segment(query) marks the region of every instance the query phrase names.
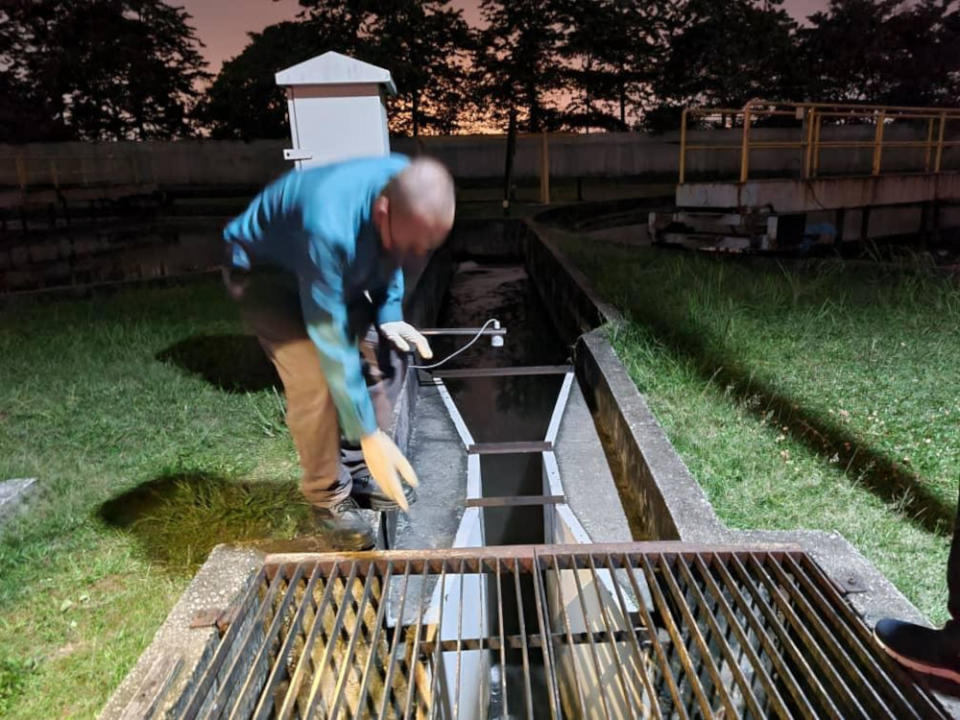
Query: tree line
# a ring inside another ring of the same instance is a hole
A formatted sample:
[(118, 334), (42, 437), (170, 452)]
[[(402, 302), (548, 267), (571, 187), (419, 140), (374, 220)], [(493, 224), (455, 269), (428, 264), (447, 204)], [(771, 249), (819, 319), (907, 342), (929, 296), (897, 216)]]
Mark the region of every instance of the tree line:
[(285, 98), (272, 77), (276, 71), (331, 49), (391, 69), (400, 94), (389, 102), (391, 131), (411, 135), (496, 130), (513, 133), (563, 130), (658, 131), (676, 128), (680, 110), (688, 103), (738, 107), (751, 98), (953, 106), (960, 103), (960, 11), (959, 0), (831, 0), (827, 9), (797, 23), (777, 0), (480, 0), (481, 24), (473, 28), (448, 0), (301, 0), (299, 17), (250, 34), (248, 45), (213, 78), (202, 55), (202, 45), (184, 10), (161, 0), (7, 0), (0, 9), (0, 142), (71, 140), (158, 139), (204, 134), (217, 138), (279, 138), (288, 135)]

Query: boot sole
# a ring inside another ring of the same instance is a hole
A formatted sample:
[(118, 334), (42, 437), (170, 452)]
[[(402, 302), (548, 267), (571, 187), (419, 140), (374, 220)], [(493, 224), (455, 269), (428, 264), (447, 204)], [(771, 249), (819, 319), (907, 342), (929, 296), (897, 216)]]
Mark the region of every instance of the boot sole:
[(876, 641), (883, 651), (902, 665), (916, 671), (924, 674), (931, 675), (949, 680), (960, 685), (960, 671), (954, 670), (941, 666), (932, 665), (924, 663), (918, 660), (907, 657), (896, 652), (883, 642), (875, 632), (873, 634)]

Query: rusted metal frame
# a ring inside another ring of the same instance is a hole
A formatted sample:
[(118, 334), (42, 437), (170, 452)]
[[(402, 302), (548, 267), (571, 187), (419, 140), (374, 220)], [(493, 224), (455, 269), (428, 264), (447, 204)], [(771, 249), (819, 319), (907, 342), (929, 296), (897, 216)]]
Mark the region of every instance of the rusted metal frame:
[[(821, 141), (821, 147), (847, 148), (858, 148), (875, 147), (875, 141), (858, 141), (835, 140), (831, 141)], [(894, 148), (924, 147), (928, 144), (924, 141), (896, 140), (883, 140), (883, 146)]]
[[(770, 659), (787, 686), (790, 695), (804, 717), (809, 720), (818, 719), (821, 715), (811, 704), (806, 692), (801, 687), (793, 672), (786, 664), (779, 650), (773, 646), (772, 637), (762, 625), (754, 610), (741, 592), (740, 586), (731, 574), (721, 558), (713, 557), (709, 565), (720, 575), (726, 589), (732, 597), (763, 647), (764, 652)], [(773, 617), (772, 625), (777, 622), (775, 615), (757, 593), (755, 588), (750, 587), (750, 597), (755, 599), (755, 604), (767, 622)], [(785, 638), (785, 645), (792, 658), (799, 654), (792, 642), (781, 628), (781, 636)], [(823, 691), (814, 680), (814, 689), (823, 695)], [(809, 669), (805, 665), (800, 669), (806, 669), (809, 678)]]
[[(233, 703), (230, 715), (234, 716), (239, 710), (253, 686), (253, 681), (261, 664), (265, 659), (269, 667), (269, 651), (273, 641), (281, 633), (284, 617), (294, 598), (298, 587), (303, 577), (304, 567), (300, 564), (294, 573), (287, 581), (287, 589), (275, 610), (271, 623), (247, 672), (247, 677)], [(215, 719), (220, 718), (226, 710), (232, 689), (231, 677), (239, 665), (242, 652), (238, 652), (236, 657), (222, 684), (209, 716)], [(273, 601), (269, 594), (263, 601), (261, 615), (265, 621), (268, 606), (272, 606)], [(241, 648), (247, 645), (249, 638), (259, 625), (259, 618), (248, 629), (248, 640), (241, 643)]]
[[(869, 693), (873, 703), (880, 704), (880, 712), (890, 713), (887, 708), (888, 700), (885, 695), (889, 694), (901, 710), (913, 715), (913, 708), (879, 666), (873, 656), (865, 650), (855, 637), (843, 637), (851, 635), (849, 630), (839, 618), (835, 605), (844, 602), (838, 596), (835, 602), (829, 601), (792, 558), (788, 558), (785, 564), (806, 595), (800, 594), (804, 613), (812, 618), (814, 627), (828, 645), (836, 648), (836, 652), (841, 656), (841, 662), (855, 673), (857, 682)], [(783, 568), (773, 563), (771, 567), (780, 583), (789, 583), (790, 579)], [(861, 665), (857, 664), (847, 653), (847, 648), (852, 648)], [(826, 618), (833, 628), (832, 634), (821, 618)], [(861, 672), (865, 666), (871, 675), (869, 679)], [(884, 696), (878, 694), (876, 690), (878, 686), (883, 688)], [(808, 598), (812, 598), (815, 609)]]
[[(378, 715), (378, 720), (384, 720), (389, 699), (392, 694), (392, 682), (396, 664), (397, 653), (399, 646), (400, 638), (403, 634), (403, 620), (406, 603), (411, 566), (410, 562), (406, 561), (404, 567), (404, 577), (400, 593), (400, 603), (397, 616), (397, 620), (390, 648), (388, 664), (384, 676), (384, 690)], [(422, 596), (424, 584), (426, 580), (425, 570), (421, 578), (421, 614), (422, 612)], [(353, 720), (360, 720), (357, 716)]]
[(803, 141), (751, 141), (750, 146), (752, 150), (763, 149), (802, 149), (804, 145)]
[(500, 672), (501, 690), (504, 705), (503, 716), (510, 717), (507, 691), (506, 674), (504, 671), (506, 667), (505, 628), (504, 630), (503, 607), (503, 597), (501, 576), (500, 561), (498, 557), (495, 561), (498, 621), (498, 628), (501, 644), (500, 652), (501, 674)]
[(742, 183), (747, 181), (749, 174), (750, 150), (750, 130), (752, 103), (748, 101), (743, 110), (741, 151), (740, 182)]
[(272, 710), (275, 703), (274, 693), (282, 680), (287, 666), (287, 660), (293, 648), (296, 638), (301, 634), (304, 619), (319, 577), (319, 566), (315, 563), (303, 596), (286, 636), (274, 661), (272, 669), (260, 694), (260, 698), (250, 720), (264, 720)]
[[(341, 662), (341, 667), (335, 688), (330, 715), (334, 718), (338, 717), (338, 713), (345, 686), (352, 669), (359, 673), (359, 668), (353, 668), (353, 658), (356, 651), (357, 641), (361, 634), (361, 629), (364, 624), (364, 613), (373, 593), (373, 582), (376, 577), (375, 567), (371, 566), (367, 573), (361, 598), (357, 605), (356, 618), (353, 631), (349, 634), (350, 638), (345, 655)], [(385, 592), (384, 582), (388, 582), (392, 569), (392, 565), (387, 571), (381, 584), (381, 605), (387, 604), (382, 600)], [(370, 655), (375, 654), (377, 648), (370, 646)], [(364, 699), (361, 695), (358, 699), (358, 706), (363, 704)], [(321, 668), (319, 672), (324, 672), (325, 668)], [(351, 591), (350, 596), (352, 604), (353, 600)]]
[[(580, 606), (587, 635), (591, 658), (593, 662), (597, 680), (598, 691), (600, 695), (602, 706), (607, 717), (611, 717), (608, 699), (598, 652), (591, 628), (590, 619), (585, 600), (578, 570), (573, 570), (573, 576), (576, 584), (577, 598)], [(628, 692), (626, 685), (624, 685), (624, 694)], [(614, 644), (613, 651), (617, 650)], [(557, 574), (559, 583), (559, 570)]]
[[(636, 630), (632, 627), (631, 614), (627, 606), (619, 583), (614, 575), (615, 571), (611, 554), (607, 553), (604, 557), (606, 566), (613, 579), (613, 585), (621, 613), (630, 626), (628, 630), (628, 638), (633, 649), (637, 670), (646, 693), (653, 716), (659, 720), (662, 720), (662, 713), (660, 709), (658, 699), (649, 676), (644, 666), (644, 654), (637, 639)], [(642, 596), (638, 596), (637, 605), (643, 604)], [(651, 628), (644, 628), (649, 632)]]
[(431, 372), (434, 378), (449, 379), (462, 379), (492, 377), (508, 377), (554, 375), (562, 375), (571, 371), (571, 365), (544, 365), (542, 366), (522, 366), (487, 368), (470, 368), (443, 370), (439, 370)]
[[(588, 557), (591, 575), (603, 626), (607, 636), (607, 643), (614, 660), (618, 677), (622, 686), (625, 700), (630, 705), (633, 701), (631, 697), (632, 691), (638, 690), (636, 685), (631, 686), (627, 681), (614, 632), (607, 611), (606, 603), (601, 592), (601, 582), (596, 569), (592, 554)], [(574, 576), (577, 584), (578, 592), (581, 596), (581, 604), (585, 618), (588, 618), (585, 602), (582, 597), (582, 591), (578, 573), (574, 572)], [(637, 692), (637, 699), (642, 698), (643, 692)], [(587, 622), (587, 631), (590, 632), (589, 620)], [(624, 620), (629, 623), (629, 616), (625, 616)], [(616, 579), (612, 578), (612, 584), (616, 584)]]
[[(526, 642), (527, 647), (542, 648), (542, 642), (538, 636), (525, 637), (517, 633), (501, 637), (497, 634), (487, 636), (462, 639), (461, 646), (464, 651), (479, 650), (488, 650), (498, 652), (502, 649), (515, 650), (520, 650)], [(570, 639), (574, 645), (583, 645), (589, 643), (591, 639), (596, 642), (603, 642), (608, 633), (604, 630), (600, 629), (589, 631), (575, 631), (571, 631)], [(438, 643), (444, 652), (455, 652), (458, 645), (456, 639), (440, 640), (422, 640), (422, 652), (428, 653), (433, 652)], [(629, 638), (631, 630), (612, 630), (610, 634), (613, 640), (617, 642), (626, 642)], [(559, 645), (568, 645), (568, 638), (565, 632), (553, 632), (550, 637), (553, 642)]]
[(681, 116), (680, 143), (680, 151), (678, 181), (679, 184), (684, 184), (685, 180), (687, 143), (687, 128), (688, 108), (683, 108)]
[(755, 602), (766, 622), (773, 630), (792, 661), (798, 667), (821, 707), (822, 711), (815, 712), (812, 716), (819, 718), (825, 713), (831, 717), (844, 717), (821, 682), (818, 673), (814, 672), (803, 652), (799, 650), (790, 635), (777, 616), (776, 612), (764, 598), (759, 589), (738, 558), (733, 557), (729, 564), (737, 574), (741, 586), (745, 587)]
[[(713, 684), (716, 693), (729, 717), (737, 717), (738, 713), (734, 706), (728, 691), (724, 685), (722, 676), (709, 648), (682, 592), (664, 556), (660, 555), (657, 559), (663, 577), (683, 617), (689, 625), (689, 631), (700, 652), (700, 662), (705, 666)], [(648, 584), (656, 582), (653, 566), (647, 556), (641, 558), (645, 572), (649, 572)], [(689, 651), (682, 642), (682, 637), (675, 641), (679, 653), (690, 661)], [(673, 563), (681, 563), (682, 559), (675, 557)], [(661, 592), (658, 586), (657, 592)]]
[(806, 115), (806, 123), (804, 141), (804, 156), (803, 175), (804, 179), (808, 179), (812, 177), (813, 136), (817, 113), (816, 108), (810, 108)]
[[(228, 654), (234, 650), (235, 637), (239, 634), (243, 622), (238, 621), (231, 623), (222, 637), (213, 656), (207, 665), (204, 673), (196, 684), (188, 702), (185, 706), (182, 717), (191, 720), (197, 716), (202, 708), (205, 698)], [(262, 568), (252, 580), (243, 597), (238, 607), (237, 618), (245, 617), (253, 605), (254, 599), (257, 595), (257, 591), (266, 578)]]
[[(405, 646), (405, 652), (409, 660), (408, 664), (410, 671), (407, 680), (407, 699), (404, 706), (408, 707), (416, 682), (416, 677), (413, 669), (419, 661), (420, 643), (422, 633), (426, 582), (428, 575), (428, 569), (425, 564), (421, 575), (420, 592), (420, 601), (413, 636), (414, 640), (412, 649)], [(389, 682), (385, 686), (385, 692), (378, 717), (383, 720), (391, 693), (391, 688)], [(396, 648), (396, 642), (388, 670), (388, 681), (392, 679), (392, 674), (395, 669)], [(402, 615), (398, 615), (397, 625), (395, 629), (395, 641), (403, 634)], [(410, 634), (408, 629), (407, 633), (408, 639)]]
[[(741, 649), (746, 655), (754, 671), (764, 688), (767, 702), (773, 705), (780, 718), (790, 718), (791, 716), (778, 689), (763, 664), (749, 639), (747, 632), (743, 627), (730, 606), (704, 560), (702, 556), (698, 555), (693, 561), (699, 575), (704, 581), (712, 598), (714, 598), (721, 609), (727, 621), (727, 625), (734, 633)], [(754, 633), (762, 637), (754, 628)]]
[[(341, 576), (339, 565), (334, 565), (331, 572), (325, 577), (324, 591), (319, 602), (314, 605), (312, 593), (303, 597), (303, 605), (313, 605), (313, 618), (307, 631), (301, 653), (290, 679), (283, 703), (279, 709), (277, 716), (280, 720), (289, 717), (299, 693), (299, 688), (303, 680), (304, 674), (310, 661), (313, 646), (322, 627), (322, 613), (325, 609), (337, 578)], [(322, 571), (318, 563), (314, 568), (314, 573)]]
[[(406, 649), (409, 671), (406, 695), (404, 702), (403, 711), (400, 717), (406, 719), (409, 715), (416, 688), (417, 681), (415, 669), (420, 660), (422, 631), (423, 629), (425, 589), (426, 585), (426, 568), (425, 566), (421, 587), (421, 595), (413, 639), (413, 647)], [(442, 571), (445, 575), (445, 562), (442, 566)], [(442, 606), (442, 592), (441, 594), (441, 608)]]
[[(835, 586), (824, 570), (807, 555), (800, 555), (797, 564), (813, 578), (813, 582), (831, 599), (835, 612), (845, 620), (848, 633), (853, 635), (865, 648), (874, 648), (872, 634), (848, 603), (838, 596)], [(888, 674), (900, 680), (900, 682), (891, 683), (893, 687), (910, 695), (910, 701), (916, 706), (923, 704), (928, 712), (921, 713), (925, 718), (932, 713), (938, 713), (942, 717), (948, 717), (937, 701), (921, 690), (902, 666), (884, 653), (873, 649), (874, 662), (881, 664)]]
[[(342, 629), (347, 607), (353, 604), (353, 586), (357, 578), (358, 563), (351, 563), (351, 569), (347, 580), (344, 584), (344, 593), (334, 618), (334, 622), (327, 639), (321, 661), (314, 666), (311, 686), (301, 717), (312, 717), (322, 702), (322, 681), (331, 663), (333, 652)], [(312, 645), (309, 649), (305, 644), (302, 657), (309, 658), (312, 654)], [(315, 620), (322, 626), (321, 608), (318, 608)], [(372, 574), (375, 569), (371, 566), (367, 573)], [(326, 708), (323, 715), (326, 716)]]
[[(749, 682), (745, 676), (739, 662), (725, 638), (714, 613), (698, 584), (687, 562), (681, 558), (677, 558), (676, 564), (680, 569), (686, 584), (692, 591), (705, 616), (710, 630), (717, 638), (722, 653), (736, 681), (740, 686), (743, 699), (751, 714), (759, 720), (764, 714)], [(692, 626), (699, 628), (698, 624), (691, 614)]]
[(947, 113), (941, 113), (938, 134), (937, 146), (935, 155), (934, 168), (934, 173), (940, 174), (941, 170), (942, 164), (942, 159), (944, 144), (945, 128), (947, 120)]
[[(529, 652), (526, 635), (526, 626), (519, 577), (519, 567), (515, 562), (512, 571), (514, 582), (516, 601), (518, 610), (519, 632), (522, 642), (521, 647), (523, 672), (524, 676), (526, 708), (528, 720), (533, 720), (532, 693), (529, 660)], [(546, 654), (550, 650), (544, 645), (542, 652)], [(501, 611), (501, 628), (502, 626), (502, 609)], [(551, 702), (554, 696), (551, 694)]]
[[(556, 659), (553, 653), (553, 648), (548, 639), (552, 634), (547, 608), (546, 591), (542, 584), (541, 567), (538, 558), (534, 556), (533, 563), (529, 570), (533, 580), (538, 626), (542, 644), (542, 652), (549, 693), (551, 717), (556, 720), (562, 716), (561, 704), (556, 672)], [(515, 573), (518, 568), (518, 559), (514, 557)], [(520, 591), (519, 584), (517, 584), (518, 598)]]
[[(439, 710), (440, 704), (437, 699), (439, 678), (442, 671), (442, 657), (439, 644), (432, 663), (431, 682), (429, 697), (430, 708), (428, 716), (430, 720), (436, 717)], [(437, 638), (442, 640), (443, 617), (445, 604), (444, 599), (446, 595), (445, 591), (446, 573), (442, 573), (441, 578), (439, 613), (438, 620), (434, 630)], [(460, 563), (460, 585), (462, 591), (463, 583), (463, 561)], [(462, 612), (462, 601), (460, 608)]]
[[(394, 566), (392, 563), (382, 577), (379, 603), (373, 631), (369, 645), (370, 649), (365, 666), (363, 670), (361, 684), (359, 690), (357, 707), (353, 716), (354, 720), (358, 720), (365, 708), (369, 678), (373, 671), (373, 662), (378, 656), (378, 644), (383, 626), (386, 609), (389, 604), (389, 598), (390, 582), (393, 576)], [(375, 701), (371, 696), (371, 706)], [(383, 692), (389, 691), (385, 687)]]
[(884, 131), (884, 126), (886, 118), (884, 111), (881, 110), (875, 117), (876, 127), (874, 141), (874, 145), (872, 169), (872, 174), (875, 176), (880, 174), (882, 163), (882, 155)]
[[(651, 595), (673, 643), (682, 666), (688, 677), (688, 684), (703, 717), (708, 718), (713, 716), (711, 707), (689, 657), (684, 648), (681, 636), (669, 608), (652, 572), (648, 572), (649, 567), (644, 556), (640, 555), (637, 559), (641, 562), (641, 569)], [(673, 697), (675, 710), (682, 720), (686, 720), (689, 716), (682, 693), (676, 682), (671, 664), (657, 637), (657, 630), (645, 605), (641, 600), (644, 596), (640, 591), (634, 575), (634, 569), (629, 556), (624, 554), (624, 564), (638, 600), (638, 605), (644, 617), (644, 624), (648, 628), (649, 636), (660, 660), (662, 672)]]
[(811, 617), (800, 617), (785, 597), (785, 593), (789, 593), (790, 600), (799, 604), (800, 593), (792, 586), (779, 587), (771, 578), (764, 564), (752, 553), (747, 556), (747, 562), (768, 592), (793, 629), (800, 638), (809, 654), (813, 656), (821, 675), (825, 675), (827, 680), (839, 696), (846, 696), (856, 711), (860, 713), (865, 720), (873, 720), (873, 716), (864, 706), (855, 689), (856, 684), (848, 681), (836, 668), (808, 629), (808, 621), (816, 619)]
[[(481, 631), (489, 632), (489, 625), (488, 620), (485, 615), (485, 602), (479, 602), (480, 616), (480, 625)], [(482, 701), (484, 700), (483, 693), (481, 692), (477, 694), (478, 708), (477, 708), (480, 719), (486, 720), (486, 704)], [(488, 582), (488, 580), (485, 576), (481, 582)], [(487, 686), (489, 689), (489, 685), (487, 682)]]
[(468, 498), (465, 502), (465, 507), (505, 507), (558, 504), (567, 502), (564, 495), (523, 495), (521, 496), (487, 497), (475, 498)]
[[(459, 596), (457, 623), (456, 652), (455, 685), (454, 692), (454, 707), (453, 718), (459, 718), (459, 708), (461, 681), (462, 649), (463, 642), (462, 631), (463, 606), (464, 590), (464, 564), (462, 559), (460, 563)], [(442, 643), (443, 639), (441, 631), (439, 639)]]
[(467, 453), (486, 455), (487, 454), (505, 454), (536, 453), (549, 451), (553, 450), (553, 443), (545, 441), (510, 441), (506, 442), (474, 443), (467, 446)]
[(519, 561), (525, 572), (534, 572), (534, 558), (556, 555), (563, 568), (567, 567), (571, 557), (581, 569), (587, 569), (586, 556), (591, 553), (595, 555), (610, 554), (616, 556), (626, 553), (633, 556), (646, 553), (678, 555), (691, 559), (701, 552), (725, 558), (746, 552), (764, 552), (778, 559), (789, 553), (803, 552), (799, 547), (780, 543), (760, 543), (749, 545), (714, 545), (676, 541), (592, 543), (588, 554), (582, 544), (520, 545), (485, 546), (439, 549), (370, 551), (335, 553), (275, 553), (266, 555), (264, 569), (266, 579), (271, 579), (281, 569), (289, 575), (300, 562), (318, 563), (322, 573), (329, 573), (334, 566), (356, 563), (364, 573), (372, 562), (383, 575), (389, 563), (410, 561), (412, 571), (419, 574), (426, 565), (428, 572), (439, 573), (443, 563), (463, 559), (470, 572), (489, 572), (490, 563), (496, 558)]
[(821, 142), (820, 138), (821, 134), (823, 113), (818, 112), (814, 119), (813, 140), (812, 163), (812, 170), (811, 177), (817, 177), (819, 169)]
[[(561, 577), (558, 570), (555, 556), (544, 556), (553, 559), (554, 580), (556, 584), (557, 602), (562, 624), (570, 647), (574, 645), (569, 618), (561, 594)], [(573, 669), (574, 681), (582, 717), (588, 716), (584, 692), (581, 683), (576, 654), (571, 653), (571, 665)], [(609, 718), (609, 713), (604, 702), (605, 715)], [(551, 642), (554, 639), (551, 633)]]

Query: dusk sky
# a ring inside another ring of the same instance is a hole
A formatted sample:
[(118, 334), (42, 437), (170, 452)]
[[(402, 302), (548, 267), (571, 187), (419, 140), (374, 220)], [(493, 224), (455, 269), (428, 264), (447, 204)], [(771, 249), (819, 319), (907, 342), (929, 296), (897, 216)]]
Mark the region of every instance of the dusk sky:
[[(247, 43), (247, 33), (260, 31), (266, 26), (280, 21), (293, 19), (300, 8), (297, 0), (168, 0), (169, 4), (183, 6), (191, 15), (199, 37), (206, 45), (205, 54), (210, 63), (210, 71), (217, 74), (223, 61), (240, 53)], [(786, 0), (785, 6), (795, 16), (801, 19), (812, 13), (825, 8), (829, 0)], [(464, 9), (467, 22), (477, 25), (479, 0), (454, 0), (453, 5)]]

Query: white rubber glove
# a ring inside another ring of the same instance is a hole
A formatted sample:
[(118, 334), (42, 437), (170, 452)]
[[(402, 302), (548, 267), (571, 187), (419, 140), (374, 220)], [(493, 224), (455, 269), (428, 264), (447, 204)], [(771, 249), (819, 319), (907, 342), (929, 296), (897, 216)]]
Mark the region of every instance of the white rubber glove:
[(371, 476), (383, 492), (401, 507), (405, 512), (409, 509), (398, 474), (409, 484), (414, 487), (418, 487), (418, 480), (413, 468), (392, 440), (382, 431), (378, 430), (361, 438), (360, 443), (364, 461)]
[(410, 352), (410, 344), (414, 345), (421, 358), (426, 359), (432, 358), (432, 351), (426, 338), (412, 326), (402, 320), (380, 324), (380, 329), (389, 341), (401, 352)]

